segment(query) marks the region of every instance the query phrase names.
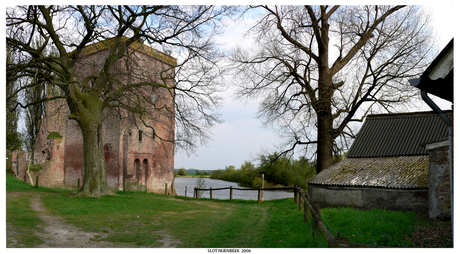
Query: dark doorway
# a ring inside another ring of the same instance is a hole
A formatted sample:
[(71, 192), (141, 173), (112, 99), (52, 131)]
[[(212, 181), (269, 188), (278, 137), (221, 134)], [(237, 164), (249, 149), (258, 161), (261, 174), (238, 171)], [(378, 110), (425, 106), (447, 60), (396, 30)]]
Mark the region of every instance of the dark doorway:
[(149, 168), (148, 161), (149, 160), (145, 159), (143, 161), (143, 168), (145, 175), (145, 185), (147, 188), (147, 182), (149, 174)]
[(134, 163), (135, 165), (135, 173), (137, 182), (139, 183), (139, 182), (141, 175), (140, 160), (138, 159), (136, 159)]

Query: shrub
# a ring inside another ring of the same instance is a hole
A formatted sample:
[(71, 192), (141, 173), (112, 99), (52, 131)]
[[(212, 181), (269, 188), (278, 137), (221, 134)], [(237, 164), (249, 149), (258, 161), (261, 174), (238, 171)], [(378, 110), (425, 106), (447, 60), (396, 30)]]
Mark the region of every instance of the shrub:
[(177, 174), (180, 176), (186, 176), (187, 174), (187, 170), (186, 172), (185, 168), (180, 168), (182, 169), (179, 169)]

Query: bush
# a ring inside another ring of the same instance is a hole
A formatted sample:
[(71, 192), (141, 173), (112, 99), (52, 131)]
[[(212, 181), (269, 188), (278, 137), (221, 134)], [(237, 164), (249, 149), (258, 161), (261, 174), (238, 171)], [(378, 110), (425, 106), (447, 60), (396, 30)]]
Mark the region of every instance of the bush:
[(23, 137), (21, 133), (17, 132), (11, 132), (13, 133), (8, 133), (6, 136), (6, 149), (13, 151), (15, 150), (20, 149), (23, 143)]
[(181, 168), (180, 170), (179, 168), (177, 175), (182, 176), (186, 176), (187, 174), (187, 170), (186, 172), (185, 168)]
[(297, 185), (305, 189), (307, 188), (306, 180), (316, 175), (315, 164), (302, 157), (297, 160), (293, 160), (285, 157), (280, 157), (276, 154), (260, 157), (262, 165), (257, 168), (249, 162), (245, 162), (237, 171), (234, 166), (229, 166), (224, 170), (216, 170), (211, 173), (211, 179), (219, 179), (227, 181), (236, 182), (241, 186), (257, 188), (261, 186), (261, 174), (264, 173), (265, 186), (269, 185), (275, 185), (292, 186)]

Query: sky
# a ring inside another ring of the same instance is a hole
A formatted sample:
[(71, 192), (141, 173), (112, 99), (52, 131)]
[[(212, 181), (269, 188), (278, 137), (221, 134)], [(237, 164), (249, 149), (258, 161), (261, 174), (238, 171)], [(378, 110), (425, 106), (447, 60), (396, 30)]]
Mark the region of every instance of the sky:
[[(238, 168), (246, 161), (254, 162), (258, 155), (263, 151), (274, 152), (276, 148), (282, 141), (273, 130), (263, 128), (261, 121), (256, 118), (258, 106), (257, 101), (251, 101), (243, 102), (234, 98), (231, 89), (223, 94), (226, 99), (225, 103), (220, 110), (224, 123), (218, 124), (211, 130), (213, 134), (211, 139), (206, 146), (202, 146), (197, 149), (195, 154), (188, 156), (183, 152), (176, 153), (175, 158), (175, 168), (191, 168), (205, 170), (223, 169), (227, 166), (232, 165)], [(453, 5), (454, 0), (445, 1), (443, 0), (438, 0), (436, 6), (428, 6), (432, 9), (433, 15), (433, 25), (436, 29), (439, 40), (439, 51), (454, 37), (454, 31), (453, 26), (457, 8), (458, 7)], [(219, 38), (219, 42), (224, 43), (226, 48), (229, 49), (237, 45), (248, 43), (248, 41), (242, 40), (241, 36), (251, 24), (247, 24), (229, 24), (224, 34)], [(440, 99), (433, 98), (441, 107), (441, 109), (450, 109), (451, 105), (447, 102)], [(420, 110), (430, 110), (429, 106), (425, 106)], [(237, 2), (231, 4), (246, 4), (246, 2), (241, 3)], [(288, 1), (284, 4), (292, 4)], [(420, 2), (415, 2), (411, 4), (417, 4)]]
[[(251, 101), (243, 102), (234, 98), (230, 92), (226, 92), (226, 102), (220, 110), (224, 123), (216, 125), (212, 130), (213, 134), (212, 138), (206, 146), (199, 147), (194, 154), (188, 156), (184, 153), (176, 153), (175, 158), (175, 168), (180, 168), (206, 170), (224, 169), (227, 166), (234, 165), (237, 169), (246, 161), (254, 162), (258, 155), (263, 151), (274, 152), (281, 140), (273, 130), (263, 128), (261, 121), (256, 118), (257, 114), (258, 105), (256, 101)], [(434, 6), (425, 6), (425, 8), (431, 8), (433, 15), (433, 24), (439, 39), (438, 47), (440, 51), (454, 36), (454, 31), (453, 27), (457, 6), (453, 6), (453, 1), (436, 1), (441, 4)], [(222, 36), (218, 41), (227, 42), (226, 48), (241, 43), (245, 43), (240, 38), (241, 33), (244, 32), (246, 27), (242, 25), (230, 25)], [(443, 110), (452, 108), (450, 102), (431, 96), (431, 97)], [(423, 104), (420, 111), (431, 111), (429, 107)]]

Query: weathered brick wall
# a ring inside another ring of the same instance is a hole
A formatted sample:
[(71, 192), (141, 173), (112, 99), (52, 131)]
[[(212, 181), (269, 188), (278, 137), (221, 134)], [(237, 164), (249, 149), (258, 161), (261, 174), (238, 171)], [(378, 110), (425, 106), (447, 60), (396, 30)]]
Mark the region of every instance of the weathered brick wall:
[(20, 150), (15, 150), (10, 152), (11, 157), (10, 160), (12, 172), (15, 177), (20, 180), (24, 181), (28, 181), (28, 179), (26, 175), (27, 164), (26, 163), (26, 154), (24, 151)]
[[(165, 182), (172, 187), (174, 180), (174, 144), (170, 142), (165, 142), (153, 137), (154, 133), (165, 140), (174, 140), (174, 102), (173, 94), (169, 89), (145, 87), (140, 89), (138, 95), (154, 99), (156, 108), (166, 107), (168, 110), (161, 112), (152, 108), (149, 114), (143, 116), (143, 120), (147, 126), (153, 127), (154, 131), (142, 123), (131, 113), (115, 108), (109, 108), (105, 109), (106, 119), (103, 124), (103, 138), (108, 185), (120, 191), (123, 187), (123, 179), (142, 189), (146, 189), (150, 192), (164, 193)], [(47, 114), (42, 123), (42, 135), (37, 139), (36, 162), (46, 165), (40, 174), (40, 182), (56, 183), (73, 188), (77, 185), (79, 177), (83, 183), (83, 147), (82, 134), (77, 122), (73, 120), (68, 120), (69, 109), (66, 104), (61, 102), (59, 114)], [(115, 73), (119, 74), (119, 80), (126, 82), (136, 82), (142, 80), (162, 82), (161, 77), (165, 76), (164, 70), (173, 75), (173, 69), (169, 64), (159, 61), (144, 53), (130, 51), (129, 57), (121, 60), (117, 65)], [(77, 79), (91, 74), (100, 69), (108, 52), (106, 49), (92, 52), (84, 57), (76, 64), (75, 75)], [(49, 143), (46, 137), (51, 132), (59, 132), (63, 137), (58, 145)], [(58, 105), (54, 104), (49, 107), (50, 111), (58, 109)], [(167, 84), (171, 86), (174, 81), (170, 79)], [(127, 136), (126, 145), (123, 138), (124, 134)]]
[(450, 220), (451, 216), (451, 207), (450, 184), (449, 152), (449, 147), (447, 141), (438, 145), (426, 146), (429, 153), (429, 200), (430, 204), (429, 213), (429, 218), (437, 220)]
[(34, 164), (42, 164), (42, 169), (38, 172), (30, 172), (34, 182), (37, 175), (39, 178), (39, 185), (45, 187), (62, 187), (64, 184), (64, 168), (65, 134), (67, 118), (67, 107), (64, 100), (49, 101), (45, 107), (45, 115), (42, 119), (40, 129), (36, 139), (36, 143), (34, 159)]
[(62, 166), (64, 163), (64, 138), (55, 137), (53, 138), (48, 138), (47, 140), (49, 151), (49, 156), (51, 157), (44, 162), (41, 170), (37, 172), (30, 172), (32, 178), (35, 184), (38, 175), (39, 186), (44, 187), (53, 188), (60, 187), (64, 186), (64, 172)]

